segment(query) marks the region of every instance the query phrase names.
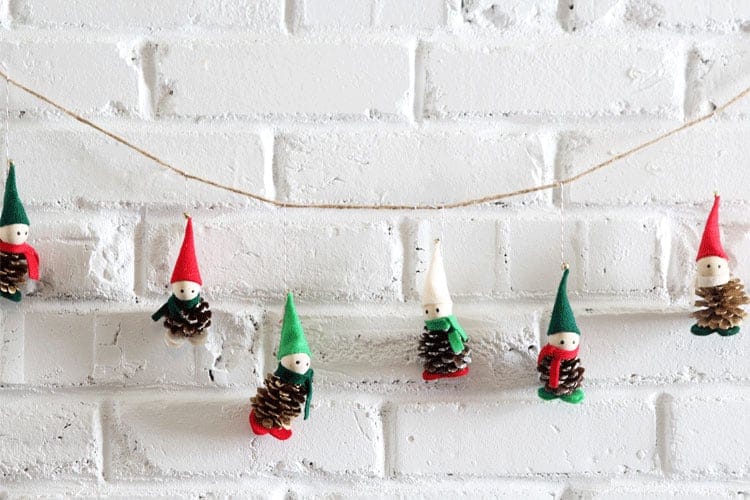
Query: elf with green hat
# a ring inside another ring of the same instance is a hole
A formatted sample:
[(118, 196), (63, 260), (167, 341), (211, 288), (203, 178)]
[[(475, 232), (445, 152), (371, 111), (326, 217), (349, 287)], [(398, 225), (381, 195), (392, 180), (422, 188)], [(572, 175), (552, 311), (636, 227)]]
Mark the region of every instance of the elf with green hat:
[(292, 436), (291, 423), (301, 412), (301, 408), (304, 403), (304, 420), (308, 419), (313, 388), (313, 370), (310, 366), (311, 352), (306, 340), (302, 326), (295, 307), (292, 294), (288, 293), (286, 302), (280, 341), (277, 357), (279, 363), (275, 372), (266, 376), (263, 388), (259, 388), (255, 397), (251, 398), (252, 409), (249, 418), (251, 429), (257, 435), (269, 434), (280, 440), (285, 440)]
[(30, 223), (17, 191), (15, 171), (15, 166), (9, 161), (9, 173), (6, 181), (2, 211), (0, 218), (0, 296), (15, 302), (21, 302), (22, 295), (19, 289), (25, 282), (25, 277), (27, 273), (32, 280), (39, 280), (39, 258), (36, 250), (27, 243)]
[(580, 403), (584, 398), (584, 393), (580, 386), (583, 379), (584, 368), (580, 366), (580, 361), (578, 357), (581, 333), (576, 323), (574, 315), (568, 300), (566, 288), (569, 271), (568, 267), (564, 265), (564, 272), (558, 288), (556, 299), (547, 333), (548, 339), (547, 345), (542, 349), (538, 357), (537, 369), (541, 373), (540, 380), (546, 385), (538, 390), (538, 394), (541, 399), (550, 400), (558, 398), (570, 403)]

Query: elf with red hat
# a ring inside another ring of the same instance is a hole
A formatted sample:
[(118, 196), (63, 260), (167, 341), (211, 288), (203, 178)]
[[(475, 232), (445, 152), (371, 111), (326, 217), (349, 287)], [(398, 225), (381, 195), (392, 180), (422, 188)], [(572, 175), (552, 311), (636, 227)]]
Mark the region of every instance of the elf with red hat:
[(744, 291), (744, 286), (739, 279), (731, 276), (727, 256), (721, 243), (719, 223), (719, 209), (720, 197), (716, 194), (711, 212), (707, 220), (696, 260), (698, 272), (695, 283), (695, 292), (701, 299), (696, 301), (695, 305), (702, 308), (691, 315), (698, 320), (691, 329), (692, 333), (699, 336), (706, 336), (716, 332), (722, 336), (731, 336), (739, 332), (742, 319), (746, 314), (740, 306), (750, 301)]
[(207, 335), (206, 329), (211, 325), (211, 313), (208, 303), (200, 296), (202, 282), (195, 252), (192, 222), (191, 218), (186, 215), (187, 223), (184, 237), (180, 252), (171, 277), (172, 294), (166, 303), (152, 315), (152, 320), (157, 321), (166, 315), (164, 325), (167, 329), (165, 341), (169, 347), (180, 347), (186, 338), (194, 345), (199, 345), (205, 342)]

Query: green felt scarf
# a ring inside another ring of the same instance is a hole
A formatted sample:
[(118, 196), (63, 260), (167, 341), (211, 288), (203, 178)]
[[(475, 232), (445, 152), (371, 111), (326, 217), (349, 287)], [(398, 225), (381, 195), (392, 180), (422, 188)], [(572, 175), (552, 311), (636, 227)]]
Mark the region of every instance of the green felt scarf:
[(449, 316), (425, 321), (426, 328), (432, 331), (444, 331), (448, 330), (448, 337), (451, 348), (455, 354), (461, 353), (464, 349), (464, 342), (469, 340), (468, 336), (463, 329), (454, 314)]
[(151, 316), (153, 321), (157, 321), (168, 313), (171, 318), (179, 317), (181, 311), (188, 310), (196, 306), (201, 300), (200, 294), (195, 297), (195, 298), (188, 301), (183, 301), (179, 299), (173, 294), (172, 294), (166, 303), (157, 311)]
[(304, 410), (304, 420), (308, 419), (309, 415), (310, 406), (313, 390), (312, 382), (314, 373), (312, 368), (308, 369), (304, 374), (299, 374), (287, 369), (279, 363), (277, 369), (274, 374), (287, 383), (306, 386), (306, 398)]

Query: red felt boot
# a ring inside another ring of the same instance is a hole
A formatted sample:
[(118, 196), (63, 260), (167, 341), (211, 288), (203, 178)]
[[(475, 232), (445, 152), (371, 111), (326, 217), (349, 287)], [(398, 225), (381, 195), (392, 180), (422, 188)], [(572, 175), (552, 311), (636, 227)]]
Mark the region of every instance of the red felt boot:
[(462, 369), (452, 373), (432, 373), (425, 370), (422, 375), (423, 380), (428, 381), (436, 380), (444, 378), (456, 378), (460, 377), (465, 376), (469, 373), (469, 365)]
[(249, 417), (250, 426), (254, 434), (259, 435), (263, 435), (269, 433), (269, 429), (266, 428), (259, 423), (255, 420), (254, 410), (251, 410)]
[(254, 410), (250, 412), (249, 420), (251, 428), (254, 434), (258, 435), (262, 435), (269, 434), (277, 439), (281, 440), (285, 440), (291, 437), (292, 433), (292, 429), (286, 429), (281, 427), (277, 428), (267, 428), (263, 426), (255, 419)]

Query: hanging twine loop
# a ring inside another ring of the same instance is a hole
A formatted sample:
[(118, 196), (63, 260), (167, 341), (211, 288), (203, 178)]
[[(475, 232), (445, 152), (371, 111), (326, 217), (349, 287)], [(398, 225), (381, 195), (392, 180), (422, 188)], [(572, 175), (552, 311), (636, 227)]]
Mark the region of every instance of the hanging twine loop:
[(156, 155), (136, 145), (119, 135), (72, 111), (48, 97), (10, 77), (5, 71), (0, 71), (0, 75), (7, 83), (44, 102), (66, 115), (114, 140), (155, 163), (163, 168), (188, 179), (280, 208), (332, 209), (349, 210), (440, 210), (476, 206), (526, 194), (552, 189), (561, 184), (569, 184), (631, 156), (680, 132), (695, 126), (719, 114), (745, 97), (750, 93), (749, 86), (723, 104), (704, 115), (684, 123), (645, 142), (626, 150), (574, 175), (554, 182), (486, 196), (437, 205), (421, 204), (347, 204), (327, 203), (311, 204), (290, 202), (277, 200), (192, 174), (167, 162)]

